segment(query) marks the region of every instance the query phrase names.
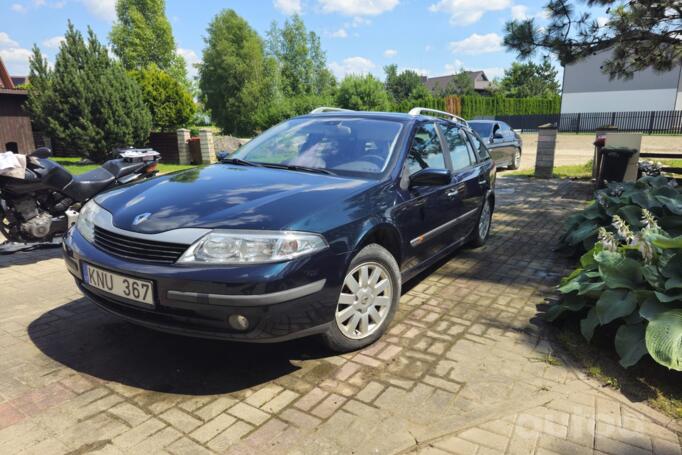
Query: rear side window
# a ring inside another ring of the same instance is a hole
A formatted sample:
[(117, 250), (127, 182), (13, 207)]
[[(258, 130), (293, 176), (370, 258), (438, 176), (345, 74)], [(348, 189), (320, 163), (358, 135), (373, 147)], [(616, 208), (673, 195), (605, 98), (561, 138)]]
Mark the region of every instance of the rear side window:
[(410, 175), (429, 167), (442, 169), (446, 168), (443, 152), (439, 138), (434, 124), (428, 123), (418, 127), (412, 142), (407, 159), (407, 163)]
[(485, 160), (490, 159), (490, 156), (486, 146), (483, 143), (479, 135), (474, 131), (472, 131), (467, 134), (476, 153), (481, 161)]
[(454, 126), (447, 127), (443, 127), (445, 139), (448, 146), (453, 168), (453, 172), (467, 167), (472, 164), (472, 159), (465, 141), (465, 137), (461, 133), (461, 128)]

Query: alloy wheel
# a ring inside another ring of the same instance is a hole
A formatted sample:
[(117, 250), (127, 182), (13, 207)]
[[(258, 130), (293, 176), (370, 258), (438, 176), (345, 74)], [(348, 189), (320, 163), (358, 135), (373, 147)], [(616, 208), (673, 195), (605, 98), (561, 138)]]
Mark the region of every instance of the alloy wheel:
[(478, 228), (479, 238), (484, 240), (488, 234), (490, 228), (491, 220), (491, 214), (490, 205), (488, 199), (486, 199), (483, 206), (479, 220), (479, 224)]
[(385, 321), (389, 313), (392, 302), (393, 284), (391, 276), (385, 267), (375, 262), (367, 262), (359, 265), (354, 268), (346, 275), (337, 306), (335, 318), (338, 327), (345, 337), (356, 340), (363, 339), (373, 334)]

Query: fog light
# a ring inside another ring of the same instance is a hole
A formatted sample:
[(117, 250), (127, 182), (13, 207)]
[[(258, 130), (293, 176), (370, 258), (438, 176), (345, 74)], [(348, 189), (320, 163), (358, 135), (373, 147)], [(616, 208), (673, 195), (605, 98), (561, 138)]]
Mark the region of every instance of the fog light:
[(234, 329), (242, 331), (248, 329), (249, 325), (248, 319), (242, 315), (237, 314), (229, 316), (228, 321), (229, 325)]

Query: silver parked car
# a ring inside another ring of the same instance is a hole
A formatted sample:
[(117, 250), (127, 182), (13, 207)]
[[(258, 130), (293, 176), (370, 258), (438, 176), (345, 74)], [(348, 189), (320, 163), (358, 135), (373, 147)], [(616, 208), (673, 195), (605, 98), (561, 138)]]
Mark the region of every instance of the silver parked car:
[(520, 165), (522, 153), (522, 140), (519, 134), (504, 122), (495, 120), (473, 120), (468, 122), (468, 125), (481, 136), (498, 168), (518, 169)]

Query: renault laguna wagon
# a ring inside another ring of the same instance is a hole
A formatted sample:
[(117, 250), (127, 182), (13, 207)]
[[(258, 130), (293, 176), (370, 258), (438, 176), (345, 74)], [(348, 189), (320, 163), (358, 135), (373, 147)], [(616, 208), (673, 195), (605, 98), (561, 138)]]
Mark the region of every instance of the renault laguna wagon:
[(488, 237), (494, 205), (495, 166), (482, 140), (462, 119), (443, 112), (415, 107), (409, 114), (347, 111), (320, 107), (309, 114), (294, 118), (267, 130), (220, 163), (160, 177), (103, 193), (87, 204), (63, 242), (66, 265), (82, 292), (99, 307), (127, 320), (153, 329), (191, 336), (268, 343), (317, 334), (335, 351), (349, 351), (371, 344), (385, 332), (398, 307), (402, 284), (464, 244), (482, 245)]

